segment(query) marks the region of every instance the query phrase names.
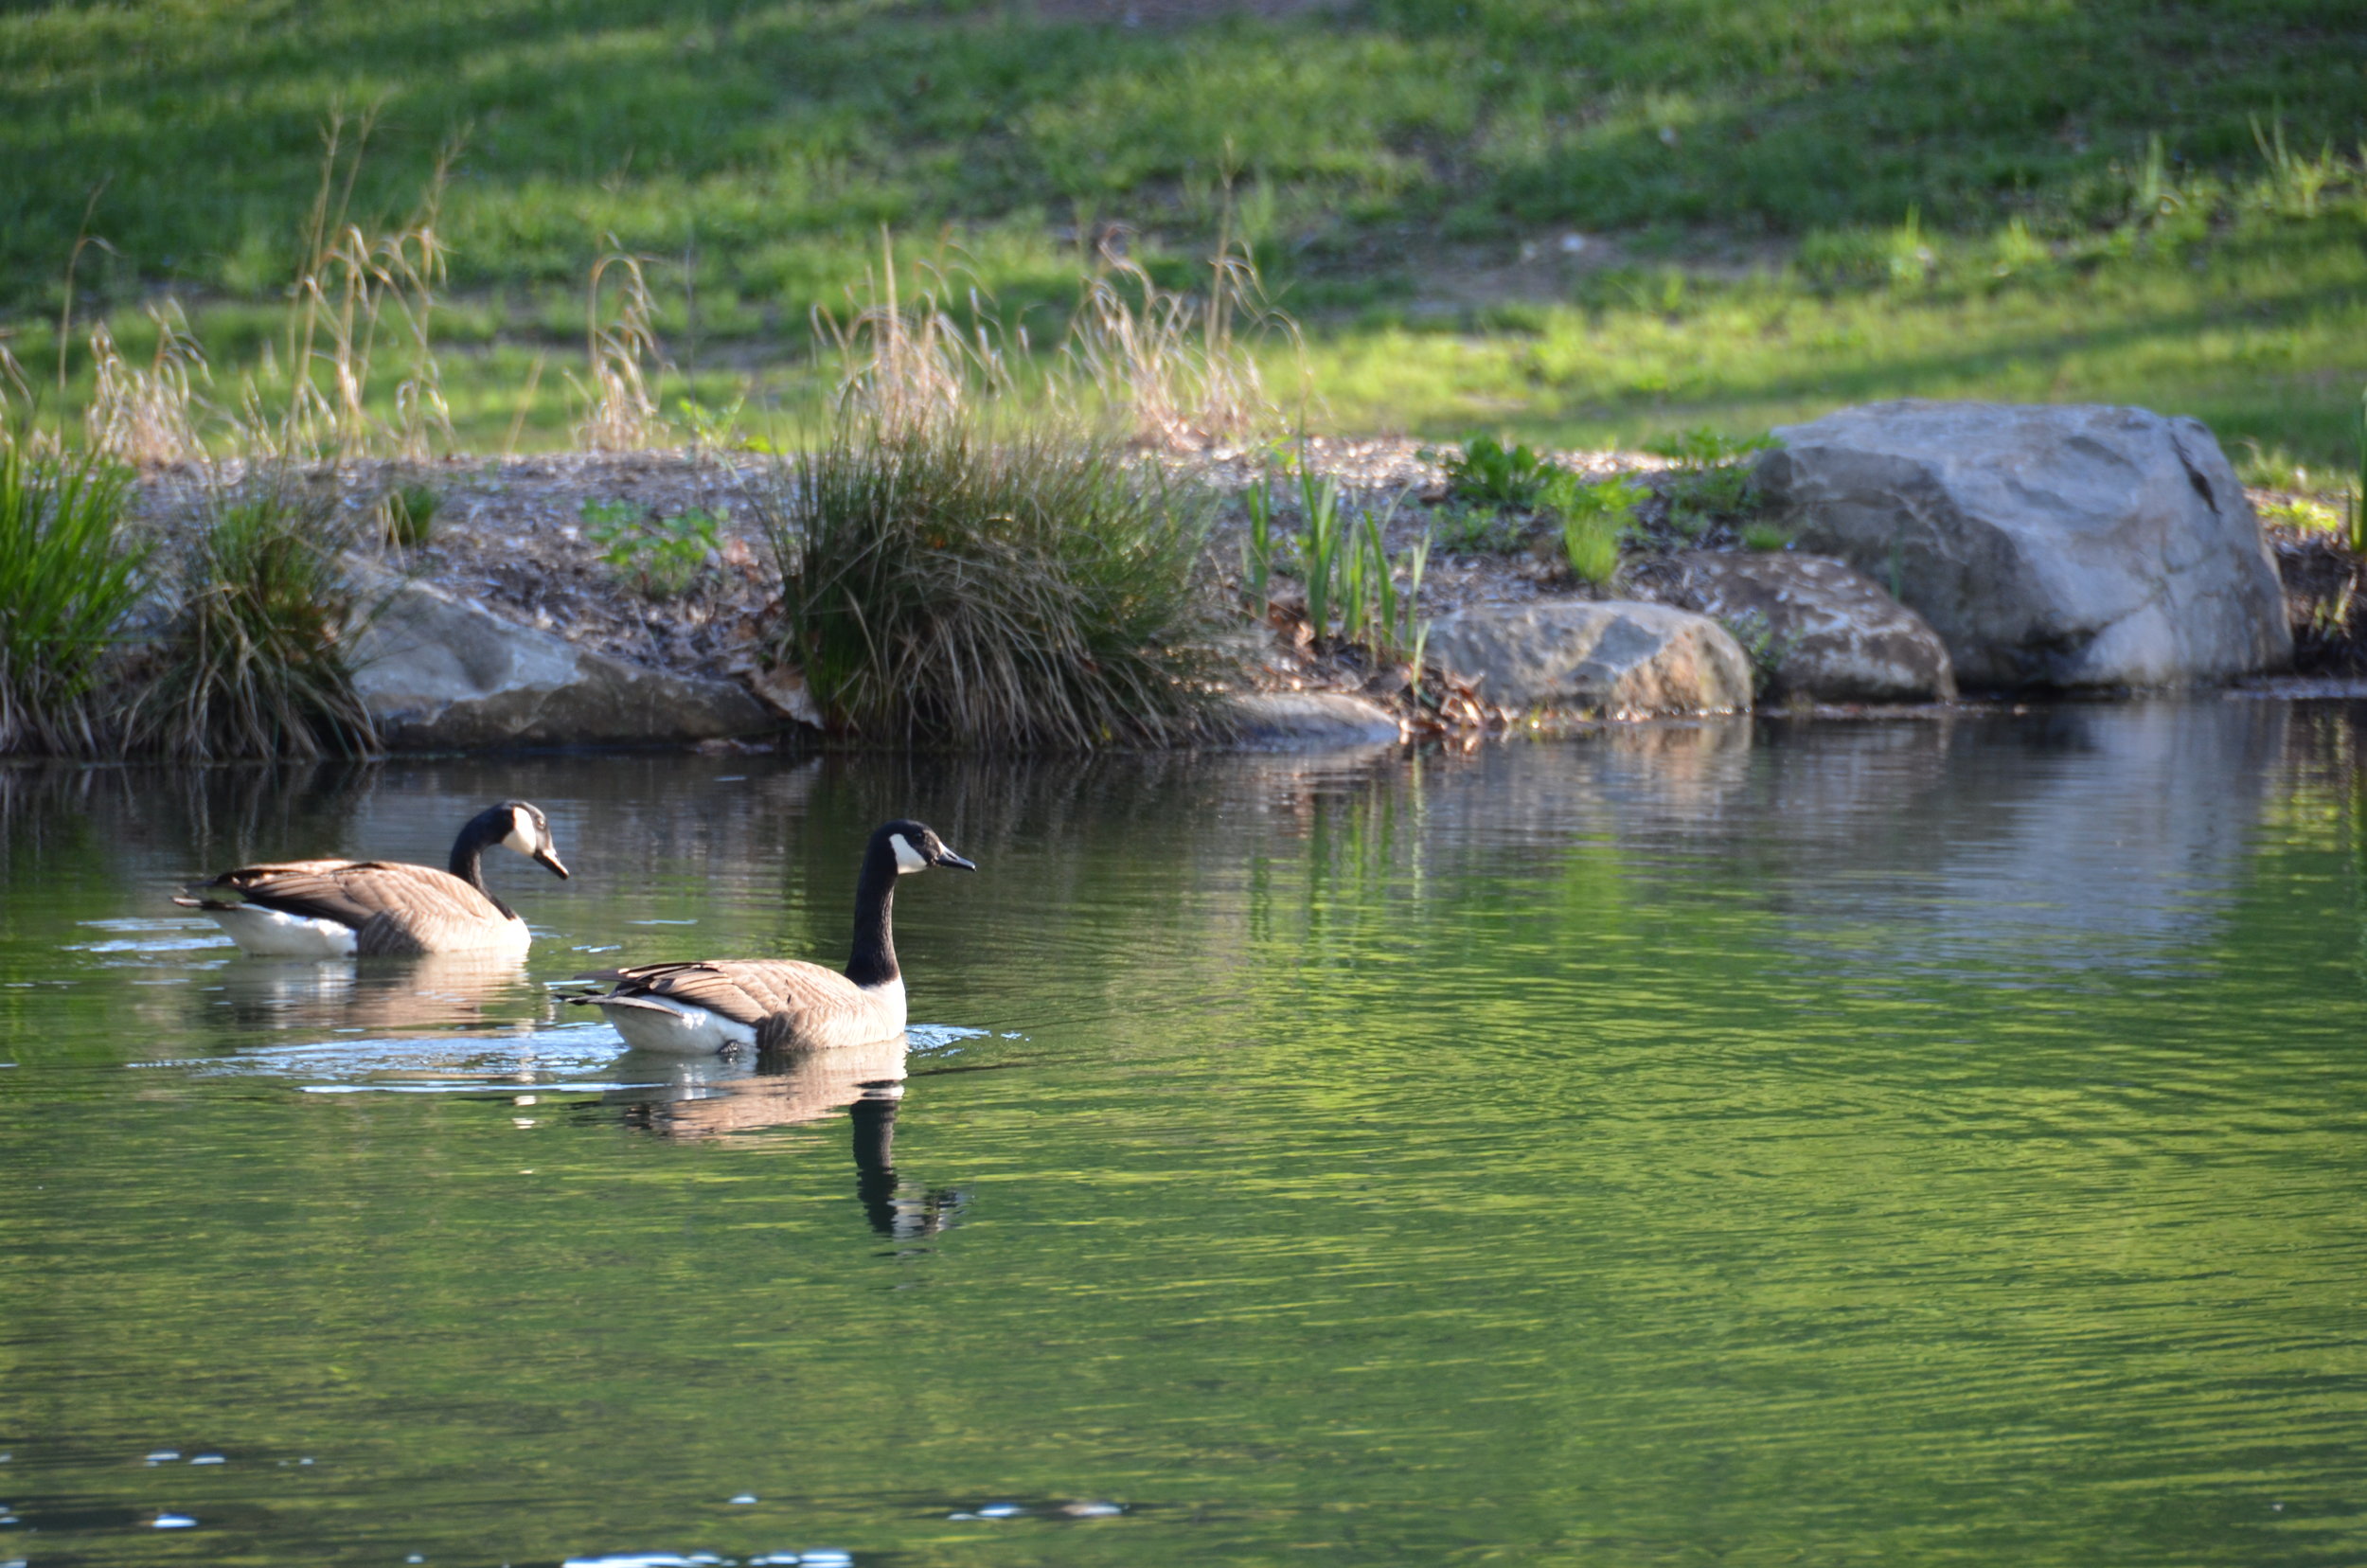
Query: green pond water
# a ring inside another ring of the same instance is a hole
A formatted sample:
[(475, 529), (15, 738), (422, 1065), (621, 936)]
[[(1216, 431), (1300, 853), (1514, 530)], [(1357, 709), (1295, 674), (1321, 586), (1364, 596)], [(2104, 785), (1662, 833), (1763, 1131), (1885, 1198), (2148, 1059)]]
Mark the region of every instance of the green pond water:
[[(289, 771), (0, 770), (0, 1563), (550, 1564), (606, 1557), (841, 1564), (2355, 1564), (2367, 1560), (2367, 848), (2358, 766), (2367, 710), (2216, 699), (1891, 726), (1683, 726), (1427, 757), (1113, 758), (1077, 762), (569, 757)], [(904, 880), (896, 917), (916, 1023), (908, 1052), (704, 1070), (625, 1055), (595, 1012), (558, 1002), (572, 972), (630, 958), (844, 954), (856, 856), (870, 826), (912, 813), (982, 867)], [(489, 874), (538, 933), (525, 967), (258, 962), (165, 900), (180, 881), (254, 859), (340, 852), (439, 862), (463, 818), (513, 794), (545, 807), (575, 881), (497, 855)]]

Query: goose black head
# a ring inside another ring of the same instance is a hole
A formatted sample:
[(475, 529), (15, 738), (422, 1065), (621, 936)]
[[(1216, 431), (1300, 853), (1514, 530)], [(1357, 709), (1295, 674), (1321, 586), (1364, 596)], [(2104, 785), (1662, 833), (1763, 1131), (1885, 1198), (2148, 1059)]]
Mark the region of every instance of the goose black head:
[(954, 852), (926, 825), (911, 820), (899, 820), (883, 825), (874, 834), (873, 843), (885, 845), (893, 855), (899, 874), (922, 871), (934, 865), (974, 871), (974, 864)]
[(555, 850), (544, 813), (529, 802), (511, 800), (490, 809), (481, 820), (490, 819), (489, 826), (494, 831), (490, 841), (532, 858), (563, 881), (571, 876)]

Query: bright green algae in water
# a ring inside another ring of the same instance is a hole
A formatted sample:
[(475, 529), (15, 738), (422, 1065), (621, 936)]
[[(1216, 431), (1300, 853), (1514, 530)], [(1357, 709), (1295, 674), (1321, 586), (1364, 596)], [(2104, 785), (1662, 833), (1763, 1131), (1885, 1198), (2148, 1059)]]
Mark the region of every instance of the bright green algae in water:
[[(632, 1552), (850, 1552), (857, 1563), (2340, 1563), (2366, 1558), (2367, 1094), (2358, 710), (2200, 701), (1926, 726), (1655, 729), (1454, 757), (1125, 759), (1010, 766), (629, 757), (427, 764), (311, 774), (0, 773), (9, 879), (0, 927), (0, 1562), (530, 1563)], [(929, 819), (983, 870), (902, 883), (898, 934), (920, 1030), (883, 1171), (884, 1102), (847, 1085), (741, 1078), (669, 1085), (547, 985), (627, 956), (842, 953), (863, 832), (904, 811)], [(507, 976), (250, 961), (163, 901), (176, 880), (251, 858), (344, 850), (437, 862), (463, 817), (508, 794), (548, 809), (574, 882), (503, 857), (492, 875), (540, 933), (527, 971)]]

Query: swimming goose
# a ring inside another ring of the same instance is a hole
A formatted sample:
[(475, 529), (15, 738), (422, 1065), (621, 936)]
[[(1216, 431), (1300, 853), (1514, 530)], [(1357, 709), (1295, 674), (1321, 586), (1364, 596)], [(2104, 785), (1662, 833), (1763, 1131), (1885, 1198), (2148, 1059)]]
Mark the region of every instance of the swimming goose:
[(245, 952), (265, 956), (415, 955), (472, 952), (525, 953), (532, 939), (525, 922), (485, 886), (481, 863), (484, 849), (497, 845), (529, 856), (563, 880), (570, 876), (552, 845), (544, 813), (530, 803), (507, 800), (483, 811), (464, 827), (454, 844), (448, 872), (412, 864), (323, 860), (256, 865), (226, 872), (191, 890), (227, 889), (244, 900), (181, 897), (172, 901), (208, 914)]
[(768, 1051), (794, 1047), (867, 1044), (894, 1037), (905, 1028), (907, 1002), (892, 942), (891, 901), (898, 877), (937, 865), (974, 871), (974, 864), (948, 848), (930, 828), (901, 819), (880, 827), (869, 838), (859, 880), (852, 951), (844, 974), (811, 963), (789, 960), (725, 960), (662, 963), (585, 973), (577, 978), (614, 981), (610, 992), (570, 1000), (599, 1007), (629, 1046), (652, 1052), (713, 1054), (735, 1046)]

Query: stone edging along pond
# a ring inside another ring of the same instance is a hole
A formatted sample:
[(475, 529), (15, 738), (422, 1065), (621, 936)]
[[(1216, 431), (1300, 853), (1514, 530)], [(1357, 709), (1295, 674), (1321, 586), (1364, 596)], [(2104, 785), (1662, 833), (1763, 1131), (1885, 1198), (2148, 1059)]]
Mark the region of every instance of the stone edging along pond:
[[(1529, 551), (1442, 553), (1421, 597), (1431, 626), (1426, 664), (1462, 701), (1413, 703), (1402, 677), (1370, 681), (1357, 659), (1308, 648), (1302, 602), (1276, 591), (1267, 636), (1243, 637), (1247, 688), (1230, 699), (1238, 738), (1247, 744), (1350, 744), (1546, 715), (1613, 720), (1748, 712), (1756, 693), (1797, 712), (1845, 704), (1912, 712), (1957, 700), (1959, 688), (2096, 694), (2223, 683), (2288, 668), (2295, 647), (2277, 563), (2244, 490), (2204, 426), (2135, 409), (1905, 402), (1854, 409), (1776, 433), (1780, 444), (1755, 457), (1756, 493), (1791, 543), (1785, 550), (1664, 549), (1628, 560), (1609, 592), (1575, 582)], [(358, 650), (358, 686), (395, 750), (695, 743), (814, 731), (819, 716), (796, 681), (761, 668), (756, 626), (776, 590), (738, 508), (745, 474), (711, 454), (435, 465), (447, 500), (440, 526), (389, 589)], [(621, 591), (582, 536), (587, 507), (629, 502), (657, 515), (701, 509), (720, 526), (701, 591), (656, 604)], [(1361, 503), (1441, 495), (1439, 471), (1405, 443), (1342, 441), (1308, 449)], [(354, 497), (384, 490), (385, 474), (357, 464), (336, 479)], [(1407, 542), (1434, 520), (1399, 506), (1389, 526)], [(1593, 470), (1650, 464), (1598, 455), (1575, 461)], [(1219, 530), (1219, 561), (1238, 546)]]

